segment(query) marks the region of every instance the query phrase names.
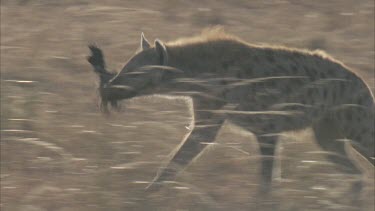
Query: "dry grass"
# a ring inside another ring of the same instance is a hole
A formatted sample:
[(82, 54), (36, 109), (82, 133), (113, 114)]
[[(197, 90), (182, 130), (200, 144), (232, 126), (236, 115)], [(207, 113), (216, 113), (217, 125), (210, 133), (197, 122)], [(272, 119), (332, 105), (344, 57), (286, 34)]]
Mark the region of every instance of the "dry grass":
[[(290, 46), (324, 50), (354, 69), (365, 79), (374, 91), (374, 4), (373, 0), (353, 1), (346, 0), (322, 1), (243, 1), (206, 0), (200, 1), (93, 0), (65, 1), (29, 0), (8, 1), (3, 0), (1, 4), (1, 205), (1, 210), (57, 210), (61, 211), (80, 210), (246, 210), (272, 209), (275, 202), (281, 210), (357, 210), (362, 207), (352, 202), (351, 186), (361, 179), (356, 175), (345, 174), (343, 170), (326, 160), (313, 141), (313, 135), (307, 130), (285, 135), (279, 153), (279, 164), (282, 170), (276, 180), (272, 198), (261, 200), (255, 195), (258, 185), (259, 154), (255, 140), (249, 135), (227, 126), (215, 144), (178, 177), (178, 184), (168, 184), (160, 193), (146, 194), (144, 189), (154, 176), (158, 168), (185, 134), (189, 118), (184, 102), (152, 98), (136, 99), (126, 103), (126, 111), (107, 117), (100, 114), (96, 105), (95, 77), (85, 59), (89, 42), (95, 41), (104, 49), (110, 69), (120, 70), (128, 57), (137, 49), (140, 33), (144, 31), (149, 40), (159, 38), (166, 41), (200, 32), (205, 27), (217, 24), (223, 25), (227, 31), (235, 34), (249, 42), (283, 44)], [(364, 210), (372, 210), (374, 195), (374, 185), (370, 180), (360, 201)]]

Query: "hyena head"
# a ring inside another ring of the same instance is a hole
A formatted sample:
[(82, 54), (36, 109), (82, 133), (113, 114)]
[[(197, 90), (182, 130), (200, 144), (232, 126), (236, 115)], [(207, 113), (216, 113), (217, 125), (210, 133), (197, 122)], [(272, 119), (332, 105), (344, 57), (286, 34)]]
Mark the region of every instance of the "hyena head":
[(175, 68), (168, 66), (168, 55), (166, 46), (160, 40), (156, 39), (152, 47), (142, 32), (141, 37), (140, 48), (132, 58), (130, 58), (121, 71), (112, 79), (108, 82), (107, 87), (113, 90), (117, 89), (117, 90), (122, 92), (121, 97), (118, 97), (122, 99), (130, 98), (135, 96), (151, 94), (155, 93), (155, 90), (161, 86), (166, 84), (173, 79), (180, 76), (184, 72)]
[(168, 57), (166, 48), (164, 44), (164, 43), (157, 39), (155, 40), (153, 48), (150, 44), (145, 37), (143, 33), (141, 35), (141, 40), (139, 49), (134, 56), (130, 59), (128, 61), (121, 71), (123, 73), (131, 71), (142, 66), (149, 65), (166, 65), (168, 61)]

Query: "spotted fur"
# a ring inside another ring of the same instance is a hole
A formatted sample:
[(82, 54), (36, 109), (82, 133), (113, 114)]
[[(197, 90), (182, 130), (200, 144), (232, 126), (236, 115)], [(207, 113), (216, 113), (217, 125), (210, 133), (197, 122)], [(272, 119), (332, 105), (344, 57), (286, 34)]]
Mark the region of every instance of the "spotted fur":
[[(310, 127), (314, 129), (318, 144), (324, 149), (347, 158), (343, 143), (340, 139), (350, 139), (353, 147), (374, 164), (374, 98), (369, 88), (361, 78), (346, 66), (321, 51), (310, 51), (277, 46), (253, 45), (216, 29), (207, 31), (198, 36), (165, 43), (157, 39), (152, 46), (142, 34), (140, 51), (135, 54), (115, 77), (101, 82), (106, 84), (106, 101), (115, 101), (144, 95), (163, 94), (174, 96), (186, 96), (190, 103), (193, 117), (190, 132), (173, 153), (168, 164), (158, 173), (154, 184), (173, 179), (180, 170), (184, 168), (203, 151), (206, 145), (200, 142), (213, 142), (224, 121), (230, 122), (254, 133), (260, 143), (260, 150), (263, 155), (273, 156), (278, 134), (282, 132)], [(262, 159), (263, 169), (262, 174), (266, 190), (271, 178), (273, 159)], [(355, 171), (356, 167), (349, 162), (343, 162)], [(332, 156), (332, 160), (337, 161), (339, 156)]]

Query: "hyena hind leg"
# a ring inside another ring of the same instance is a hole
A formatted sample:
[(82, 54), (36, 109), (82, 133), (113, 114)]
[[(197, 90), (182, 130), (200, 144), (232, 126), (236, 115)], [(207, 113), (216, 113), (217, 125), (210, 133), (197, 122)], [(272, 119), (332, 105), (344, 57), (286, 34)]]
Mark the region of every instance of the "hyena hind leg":
[[(344, 168), (339, 168), (349, 173), (362, 175), (362, 179), (352, 182), (350, 188), (347, 193), (350, 200), (353, 205), (359, 207), (360, 209), (364, 206), (363, 202), (369, 198), (369, 190), (371, 193), (371, 181), (373, 181), (373, 171), (374, 171), (372, 158), (374, 155), (374, 112), (367, 108), (354, 105), (345, 105), (331, 113), (327, 116), (314, 124), (313, 129), (314, 128), (317, 141), (323, 149), (336, 153), (338, 155), (330, 155), (329, 157), (335, 164), (341, 164)], [(348, 141), (335, 141), (339, 139)], [(372, 166), (368, 161), (372, 162)]]
[(344, 109), (340, 109), (335, 116), (336, 122), (340, 124), (341, 130), (343, 134), (347, 139), (351, 140), (351, 144), (353, 148), (357, 151), (364, 157), (375, 167), (375, 159), (374, 161), (375, 153), (375, 110), (370, 108), (353, 105), (347, 107)]
[(345, 148), (345, 141), (351, 141), (351, 145), (368, 160), (373, 162), (371, 157), (374, 155), (374, 118), (372, 114), (361, 107), (349, 106), (348, 107), (335, 110), (336, 111), (330, 113), (313, 124), (313, 129), (315, 133), (317, 143), (325, 150), (335, 154), (328, 155), (328, 158), (335, 163), (339, 165), (348, 173), (358, 174), (363, 172), (354, 164), (353, 160), (349, 156)]

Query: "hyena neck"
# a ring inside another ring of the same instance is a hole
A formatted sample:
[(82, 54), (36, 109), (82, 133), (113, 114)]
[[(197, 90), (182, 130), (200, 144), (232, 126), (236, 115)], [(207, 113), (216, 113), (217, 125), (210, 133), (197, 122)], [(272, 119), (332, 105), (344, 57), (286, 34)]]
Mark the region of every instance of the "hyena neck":
[(235, 61), (241, 60), (241, 54), (247, 54), (251, 51), (251, 47), (247, 45), (237, 41), (233, 40), (216, 40), (216, 41), (197, 43), (192, 43), (184, 45), (167, 45), (168, 52), (169, 58), (168, 65), (187, 71), (193, 74), (205, 72), (217, 72), (224, 69), (228, 66), (232, 66)]

